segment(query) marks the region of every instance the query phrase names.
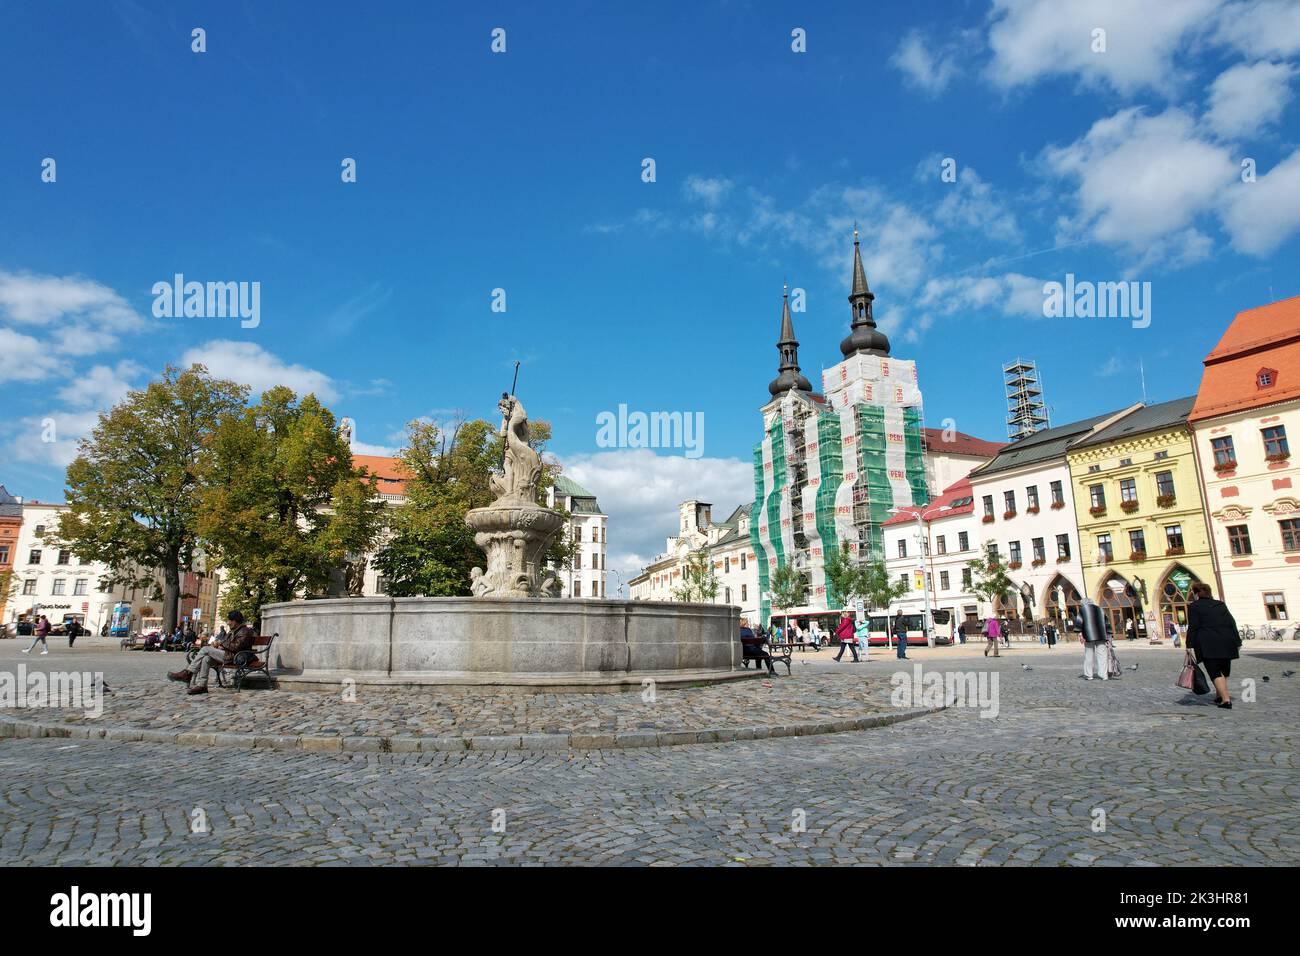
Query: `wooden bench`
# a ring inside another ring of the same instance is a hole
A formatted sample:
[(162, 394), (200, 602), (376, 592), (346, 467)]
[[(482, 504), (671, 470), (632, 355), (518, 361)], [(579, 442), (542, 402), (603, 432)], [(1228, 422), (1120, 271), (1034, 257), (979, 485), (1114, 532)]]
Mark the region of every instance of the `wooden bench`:
[(741, 663), (743, 668), (748, 668), (750, 662), (754, 661), (756, 666), (764, 664), (764, 658), (745, 653), (748, 647), (757, 647), (768, 654), (774, 663), (784, 663), (787, 668), (787, 675), (790, 675), (791, 663), (791, 644), (783, 643), (774, 644), (765, 641), (761, 644), (742, 644), (742, 652)]
[[(234, 691), (239, 692), (247, 677), (254, 674), (259, 674), (266, 679), (268, 686), (272, 683), (269, 673), (270, 649), (274, 640), (278, 636), (278, 632), (272, 635), (255, 637), (252, 648), (238, 653), (232, 658), (220, 663), (212, 660), (211, 669), (216, 675), (218, 686), (223, 687), (227, 686), (223, 675), (228, 672), (233, 672), (232, 682)], [(197, 646), (187, 654), (187, 661), (192, 661), (201, 648)]]

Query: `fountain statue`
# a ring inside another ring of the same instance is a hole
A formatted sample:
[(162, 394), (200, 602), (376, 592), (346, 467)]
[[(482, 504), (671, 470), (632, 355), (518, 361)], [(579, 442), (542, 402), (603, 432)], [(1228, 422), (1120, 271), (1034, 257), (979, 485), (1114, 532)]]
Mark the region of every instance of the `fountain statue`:
[(505, 442), (501, 475), (491, 477), (490, 488), (497, 496), (491, 505), (468, 512), (464, 521), (475, 534), (475, 543), (486, 554), (486, 570), (476, 567), (471, 571), (471, 590), (475, 597), (559, 597), (560, 585), (553, 572), (545, 567), (545, 552), (564, 522), (562, 514), (537, 504), (538, 485), (542, 472), (541, 456), (528, 443), (528, 424), (526, 410), (517, 397), (504, 393), (498, 407), (502, 415), (502, 432)]

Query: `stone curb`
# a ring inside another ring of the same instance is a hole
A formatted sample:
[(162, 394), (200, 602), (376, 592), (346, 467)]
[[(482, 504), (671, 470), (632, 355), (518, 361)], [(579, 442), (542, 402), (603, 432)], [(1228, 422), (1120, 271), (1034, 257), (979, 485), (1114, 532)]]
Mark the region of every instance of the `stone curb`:
[(697, 745), (788, 737), (836, 734), (886, 726), (947, 709), (937, 707), (859, 717), (781, 725), (714, 728), (684, 731), (641, 731), (610, 733), (533, 733), (513, 735), (399, 736), (384, 737), (264, 735), (140, 729), (108, 726), (49, 724), (0, 716), (0, 738), (57, 738), (281, 750), (346, 753), (380, 753), (604, 750)]

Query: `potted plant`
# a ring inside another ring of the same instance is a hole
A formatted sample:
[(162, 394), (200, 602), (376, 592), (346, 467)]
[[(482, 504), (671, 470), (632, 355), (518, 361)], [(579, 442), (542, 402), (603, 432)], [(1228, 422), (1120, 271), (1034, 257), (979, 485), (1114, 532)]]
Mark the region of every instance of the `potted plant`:
[(1122, 502), (1121, 505), (1122, 510), (1126, 513), (1131, 513), (1139, 509), (1139, 502), (1135, 499), (1132, 500), (1127, 500)]
[(1157, 506), (1162, 508), (1171, 506), (1175, 503), (1176, 497), (1172, 492), (1167, 494), (1158, 495), (1156, 499)]
[(1099, 506), (1094, 506), (1089, 509), (1089, 512), (1092, 516), (1097, 517), (1105, 514), (1107, 509), (1105, 505), (1101, 505)]
[(1146, 551), (1139, 549), (1131, 552), (1130, 559), (1133, 561), (1144, 561), (1147, 557)]
[(1015, 517), (1017, 513), (1015, 510), (1008, 510), (1004, 512), (1003, 517), (1004, 520), (1008, 520)]
[(1185, 550), (1184, 547), (1171, 547), (1166, 549), (1166, 556), (1180, 556), (1185, 554)]

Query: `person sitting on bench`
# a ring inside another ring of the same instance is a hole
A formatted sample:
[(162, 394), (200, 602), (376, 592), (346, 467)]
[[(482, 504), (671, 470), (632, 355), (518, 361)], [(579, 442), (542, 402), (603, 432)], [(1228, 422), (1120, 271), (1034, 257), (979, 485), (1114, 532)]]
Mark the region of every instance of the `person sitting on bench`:
[(748, 625), (747, 620), (741, 620), (740, 637), (742, 645), (742, 659), (747, 660), (755, 660), (764, 662), (773, 677), (776, 673), (772, 657), (763, 647), (763, 640), (755, 635), (753, 631)]
[(241, 612), (235, 610), (230, 612), (227, 619), (230, 626), (230, 632), (223, 642), (210, 644), (201, 648), (186, 668), (167, 675), (169, 679), (190, 684), (187, 694), (207, 694), (209, 670), (214, 661), (220, 665), (234, 658), (240, 652), (252, 649), (255, 639), (254, 629), (245, 623)]

